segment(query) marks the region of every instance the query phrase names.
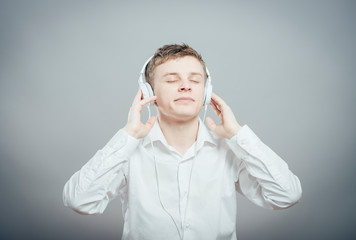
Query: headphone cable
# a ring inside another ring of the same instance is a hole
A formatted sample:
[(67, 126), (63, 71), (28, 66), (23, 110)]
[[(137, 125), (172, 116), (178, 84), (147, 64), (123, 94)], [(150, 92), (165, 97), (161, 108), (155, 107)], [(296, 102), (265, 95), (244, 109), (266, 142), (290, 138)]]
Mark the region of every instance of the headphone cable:
[[(193, 160), (189, 178), (188, 191), (187, 196), (187, 200), (184, 212), (184, 218), (181, 222), (182, 235), (178, 227), (176, 222), (173, 217), (166, 209), (163, 204), (161, 200), (160, 193), (159, 180), (156, 160), (154, 148), (150, 133), (149, 136), (150, 140), (153, 154), (154, 162), (155, 166), (156, 180), (158, 192), (158, 196), (160, 201), (160, 203), (165, 212), (169, 215), (172, 220), (173, 221), (178, 233), (181, 240), (183, 240), (185, 231), (184, 230), (183, 224), (185, 224), (186, 218), (186, 214), (188, 207), (190, 191), (190, 187), (192, 175), (194, 164), (197, 160), (196, 160), (198, 141), (198, 134), (197, 132), (196, 140), (194, 148), (194, 160)], [(149, 115), (148, 120), (151, 116), (150, 105), (147, 106), (147, 107)], [(205, 105), (204, 115), (203, 120), (204, 121), (206, 115), (207, 109), (207, 105)], [(180, 195), (180, 188), (178, 183), (179, 193)], [(178, 180), (178, 173), (177, 175), (177, 182)], [(179, 207), (178, 205), (180, 213), (180, 204)], [(199, 127), (198, 125), (198, 129), (199, 131)], [(200, 122), (197, 123), (200, 124)]]

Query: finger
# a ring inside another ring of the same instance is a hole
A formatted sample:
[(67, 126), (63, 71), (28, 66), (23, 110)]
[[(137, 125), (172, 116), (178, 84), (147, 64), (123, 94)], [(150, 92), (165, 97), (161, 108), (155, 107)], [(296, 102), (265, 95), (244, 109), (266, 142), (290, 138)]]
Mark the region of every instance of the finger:
[(212, 100), (216, 103), (221, 111), (223, 111), (226, 106), (227, 106), (226, 102), (224, 100), (214, 93), (212, 93), (212, 97), (211, 95)]
[(211, 101), (210, 104), (211, 108), (212, 108), (216, 115), (219, 115), (220, 112), (217, 108), (215, 104)]
[(214, 100), (210, 100), (212, 101), (210, 102), (213, 107), (218, 111), (220, 112), (222, 110), (220, 110), (218, 105)]
[(145, 125), (149, 127), (149, 128), (153, 127), (154, 124), (156, 120), (156, 116), (151, 116), (149, 120), (147, 121)]
[(216, 128), (216, 125), (213, 119), (209, 117), (206, 117), (206, 122), (209, 128), (214, 132)]
[(147, 98), (140, 101), (139, 103), (135, 104), (132, 106), (130, 111), (132, 111), (132, 118), (135, 119), (140, 119), (141, 117), (141, 113), (144, 106), (151, 101), (155, 100), (156, 98), (156, 96), (152, 96), (154, 97)]
[(132, 105), (134, 105), (140, 102), (141, 101), (142, 93), (141, 89), (139, 89), (135, 97)]
[(157, 97), (155, 96), (151, 96), (153, 97), (146, 98), (142, 100), (141, 100), (139, 104), (142, 106), (143, 106), (152, 101), (156, 100)]
[(140, 119), (143, 106), (147, 104), (147, 103), (156, 99), (156, 96), (151, 97), (146, 99), (141, 100), (140, 102), (133, 105), (132, 106), (130, 110), (132, 118), (133, 119)]
[(210, 102), (210, 105), (213, 110), (217, 116), (221, 118), (221, 112), (213, 102)]
[(156, 120), (156, 116), (151, 116), (149, 120), (148, 120), (144, 126), (145, 130), (145, 132), (146, 132), (148, 133), (152, 128), (153, 127)]
[(211, 103), (213, 103), (217, 110), (220, 112), (222, 111), (221, 106), (219, 106), (219, 104), (215, 101), (212, 99), (211, 98)]

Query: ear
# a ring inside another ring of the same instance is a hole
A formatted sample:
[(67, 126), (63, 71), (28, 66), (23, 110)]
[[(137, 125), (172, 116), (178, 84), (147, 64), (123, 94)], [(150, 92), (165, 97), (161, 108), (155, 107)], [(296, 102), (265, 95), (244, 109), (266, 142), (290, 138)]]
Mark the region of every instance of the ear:
[[(158, 106), (157, 101), (157, 97), (155, 101), (154, 99), (154, 105), (157, 107)], [(153, 95), (156, 96), (154, 90), (151, 91), (153, 91)]]

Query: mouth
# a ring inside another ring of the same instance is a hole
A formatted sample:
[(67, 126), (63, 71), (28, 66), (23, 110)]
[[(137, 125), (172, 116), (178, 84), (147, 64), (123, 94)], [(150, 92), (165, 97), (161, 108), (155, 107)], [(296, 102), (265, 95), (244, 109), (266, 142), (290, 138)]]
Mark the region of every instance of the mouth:
[(192, 101), (194, 102), (194, 99), (190, 97), (182, 97), (174, 100), (175, 102), (178, 101), (183, 101), (187, 102)]

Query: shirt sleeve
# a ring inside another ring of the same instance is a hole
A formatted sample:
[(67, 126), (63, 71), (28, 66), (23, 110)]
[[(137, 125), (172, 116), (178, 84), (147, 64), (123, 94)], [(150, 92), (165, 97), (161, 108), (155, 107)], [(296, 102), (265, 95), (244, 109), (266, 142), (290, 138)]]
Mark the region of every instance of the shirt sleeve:
[(248, 126), (245, 124), (233, 138), (225, 140), (234, 154), (236, 167), (236, 180), (235, 185), (237, 191), (259, 206), (271, 209), (282, 209), (290, 207), (298, 202), (302, 194), (301, 184), (297, 176), (290, 171), (286, 162), (281, 159), (278, 155), (262, 142)]
[(66, 182), (63, 191), (63, 201), (65, 206), (68, 207), (81, 214), (99, 214), (103, 213), (109, 202), (118, 195), (124, 193), (127, 180), (128, 164), (129, 157), (137, 147), (140, 140), (133, 137), (128, 134), (121, 128), (102, 149), (98, 150), (92, 158)]

